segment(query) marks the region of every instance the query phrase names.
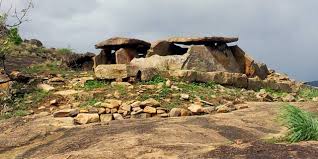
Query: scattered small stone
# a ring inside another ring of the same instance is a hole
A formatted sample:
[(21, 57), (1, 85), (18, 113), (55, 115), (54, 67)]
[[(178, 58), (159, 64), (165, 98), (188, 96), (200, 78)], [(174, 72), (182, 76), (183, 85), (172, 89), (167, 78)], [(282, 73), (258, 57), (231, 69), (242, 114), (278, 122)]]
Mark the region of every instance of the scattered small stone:
[(131, 106), (132, 108), (139, 107), (140, 107), (141, 102), (140, 101), (136, 101), (132, 103)]
[(143, 112), (143, 109), (142, 109), (135, 111), (131, 112), (131, 115), (134, 115), (139, 114)]
[(203, 112), (207, 114), (213, 114), (211, 113), (215, 112), (216, 108), (213, 106), (208, 106), (210, 107), (205, 107), (203, 108)]
[(110, 114), (111, 113), (111, 109), (109, 108), (105, 108), (106, 112), (106, 114)]
[(120, 99), (121, 94), (117, 91), (115, 91), (114, 96), (116, 99)]
[(263, 102), (273, 102), (274, 99), (273, 98), (270, 94), (266, 93), (266, 91), (265, 90), (261, 90), (260, 92), (256, 94), (257, 99), (258, 99)]
[(283, 102), (296, 102), (296, 99), (293, 95), (289, 94), (287, 95), (286, 96), (282, 98)]
[(171, 80), (167, 80), (165, 84), (167, 88), (168, 87), (171, 87), (172, 85), (172, 84)]
[(158, 110), (157, 108), (157, 114), (163, 114), (167, 112), (164, 110), (159, 110), (161, 109)]
[(80, 93), (83, 91), (69, 90), (65, 90), (63, 91), (59, 91), (54, 93), (55, 95), (68, 96)]
[(110, 99), (107, 99), (104, 104), (103, 102), (101, 105), (103, 107), (110, 108), (111, 109), (121, 107), (119, 106), (123, 103), (122, 102), (121, 100)]
[(238, 104), (240, 105), (235, 105), (235, 108), (238, 110), (245, 109), (249, 108), (248, 105), (244, 104)]
[(40, 84), (36, 87), (46, 92), (49, 92), (55, 89), (54, 87), (47, 84)]
[(144, 106), (159, 107), (160, 105), (160, 103), (154, 99), (152, 98), (150, 98), (140, 103), (140, 106)]
[(92, 106), (97, 107), (101, 106), (102, 102), (98, 102), (96, 103)]
[(74, 122), (77, 124), (84, 124), (95, 123), (100, 121), (99, 115), (97, 113), (95, 114), (81, 113), (79, 114), (74, 118)]
[(121, 105), (120, 109), (127, 111), (131, 111), (131, 105), (129, 105), (126, 103), (125, 103)]
[(50, 101), (50, 105), (54, 105), (54, 106), (58, 105), (58, 101), (59, 100), (55, 99)]
[(41, 106), (37, 109), (39, 110), (43, 110), (47, 108), (45, 106)]
[(143, 111), (146, 113), (154, 114), (158, 113), (157, 112), (156, 108), (148, 106), (146, 106)]
[(123, 116), (120, 114), (116, 113), (114, 114), (113, 115), (114, 119), (117, 120), (124, 120)]
[(181, 94), (180, 97), (180, 99), (185, 100), (189, 100), (190, 98), (191, 97), (187, 94)]
[(139, 107), (133, 107), (132, 110), (134, 111), (136, 111), (143, 110)]
[(171, 88), (173, 90), (177, 91), (181, 91), (181, 89), (176, 86), (172, 85)]
[(101, 122), (109, 122), (113, 120), (113, 115), (111, 114), (101, 114), (100, 117)]
[(67, 109), (63, 110), (60, 110), (54, 113), (53, 114), (54, 117), (74, 117), (78, 115), (79, 114), (79, 110), (77, 109)]
[(313, 100), (314, 102), (318, 102), (318, 97), (314, 97)]
[(160, 89), (162, 89), (163, 88), (165, 84), (163, 83), (158, 83), (157, 87), (155, 88)]

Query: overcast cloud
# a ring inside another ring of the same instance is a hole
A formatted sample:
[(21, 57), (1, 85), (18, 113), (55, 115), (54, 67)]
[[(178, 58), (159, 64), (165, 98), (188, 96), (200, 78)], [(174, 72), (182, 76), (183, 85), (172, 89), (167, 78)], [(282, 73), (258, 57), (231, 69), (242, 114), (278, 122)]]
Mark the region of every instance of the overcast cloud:
[[(139, 38), (150, 41), (167, 38), (173, 36), (201, 36), (218, 35), (239, 36), (240, 40), (237, 44), (258, 61), (264, 62), (271, 68), (290, 75), (290, 76), (299, 80), (318, 80), (318, 55), (316, 50), (318, 34), (318, 22), (316, 18), (318, 14), (318, 1), (314, 0), (301, 1), (297, 0), (188, 0), (34, 0), (35, 7), (30, 13), (29, 17), (32, 21), (24, 24), (20, 29), (24, 38), (36, 38), (42, 40), (47, 47), (70, 47), (79, 52), (84, 52), (89, 51), (99, 53), (94, 48), (94, 44), (100, 41), (113, 36), (123, 36)], [(21, 6), (21, 0), (16, 0), (16, 5)]]

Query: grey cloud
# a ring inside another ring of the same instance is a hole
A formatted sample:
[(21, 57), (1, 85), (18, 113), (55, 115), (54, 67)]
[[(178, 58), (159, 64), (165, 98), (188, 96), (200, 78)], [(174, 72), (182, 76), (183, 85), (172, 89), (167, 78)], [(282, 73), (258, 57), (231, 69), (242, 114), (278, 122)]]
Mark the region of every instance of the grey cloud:
[(24, 37), (29, 38), (38, 38), (45, 42), (47, 46), (56, 47), (65, 47), (70, 46), (80, 52), (91, 51), (98, 53), (94, 48), (94, 44), (99, 41), (114, 36), (126, 36), (140, 38), (151, 41), (159, 39), (163, 39), (172, 36), (193, 36), (216, 35), (231, 35), (240, 37), (239, 45), (257, 60), (265, 63), (272, 68), (287, 73), (293, 77), (300, 80), (313, 80), (318, 79), (318, 73), (316, 73), (318, 54), (315, 53), (317, 42), (318, 33), (315, 28), (318, 28), (318, 22), (315, 21), (315, 17), (318, 13), (316, 9), (318, 5), (318, 1), (310, 0), (305, 1), (287, 0), (239, 0), (229, 0), (225, 1), (221, 0), (136, 0), (69, 0), (65, 1), (61, 0), (35, 0), (35, 7), (32, 11), (29, 16), (32, 21), (22, 26), (21, 30)]

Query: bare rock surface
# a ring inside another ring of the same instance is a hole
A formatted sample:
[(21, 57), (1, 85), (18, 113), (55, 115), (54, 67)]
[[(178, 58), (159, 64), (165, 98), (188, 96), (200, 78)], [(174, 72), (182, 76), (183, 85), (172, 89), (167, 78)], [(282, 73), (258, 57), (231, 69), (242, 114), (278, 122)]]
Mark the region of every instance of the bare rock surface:
[[(37, 117), (35, 116), (30, 116), (22, 118), (14, 118), (0, 122), (0, 158), (67, 158), (71, 159), (80, 158), (112, 158), (205, 158), (310, 158), (315, 157), (318, 152), (318, 142), (305, 142), (294, 144), (274, 144), (263, 140), (286, 133), (286, 128), (281, 126), (277, 119), (277, 115), (281, 106), (285, 103), (247, 103), (249, 108), (224, 114), (220, 114), (162, 119), (152, 118), (145, 120), (117, 120), (106, 123), (77, 126), (72, 125), (68, 122), (62, 122), (50, 116)], [(318, 103), (293, 103), (302, 108), (310, 111), (317, 112)]]

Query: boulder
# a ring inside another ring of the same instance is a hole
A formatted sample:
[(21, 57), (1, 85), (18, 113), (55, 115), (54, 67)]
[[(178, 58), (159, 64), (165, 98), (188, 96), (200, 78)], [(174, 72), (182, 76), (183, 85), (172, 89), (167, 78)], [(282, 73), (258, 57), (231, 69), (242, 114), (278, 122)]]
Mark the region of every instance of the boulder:
[(127, 66), (124, 64), (113, 64), (109, 65), (100, 65), (95, 68), (95, 74), (96, 78), (101, 79), (123, 79), (128, 77)]
[(181, 116), (181, 113), (182, 109), (180, 108), (174, 108), (170, 110), (169, 115), (171, 117), (177, 117)]
[(187, 70), (194, 70), (203, 72), (207, 72), (222, 71), (236, 73), (243, 73), (240, 69), (239, 65), (237, 62), (230, 49), (226, 46), (224, 50), (221, 50), (216, 47), (204, 46), (191, 46), (188, 51), (189, 56), (185, 62), (182, 67), (182, 69)]
[(182, 109), (180, 110), (181, 112), (180, 116), (191, 116), (192, 114), (192, 112), (186, 109)]
[(151, 44), (142, 40), (130, 38), (118, 37), (114, 37), (101, 42), (95, 45), (96, 49), (101, 49), (110, 48), (114, 50), (117, 50), (121, 48), (143, 48), (147, 50), (149, 49)]
[(190, 98), (191, 97), (187, 94), (180, 94), (180, 99), (185, 100), (189, 100)]
[(109, 122), (113, 120), (113, 115), (111, 114), (101, 114), (100, 117), (101, 122)]
[(93, 114), (79, 113), (81, 114), (79, 114), (74, 118), (74, 122), (77, 124), (82, 124), (80, 125), (84, 124), (95, 123), (100, 121), (99, 115), (97, 113)]
[(138, 53), (137, 52), (135, 49), (127, 48), (122, 48), (120, 49), (115, 52), (116, 60), (116, 64), (129, 64), (133, 58), (138, 57)]
[(187, 108), (193, 113), (202, 113), (203, 111), (203, 107), (200, 105), (196, 104), (192, 104)]
[(238, 38), (236, 37), (225, 37), (213, 36), (211, 37), (175, 37), (168, 39), (168, 42), (180, 44), (189, 45), (210, 45), (216, 43), (229, 43), (238, 41)]
[(264, 64), (257, 63), (249, 56), (239, 47), (236, 45), (230, 47), (232, 53), (236, 60), (239, 65), (241, 72), (245, 74), (249, 77), (254, 77), (258, 76), (259, 78), (264, 79), (268, 76), (269, 72), (269, 71), (266, 65)]
[(185, 48), (180, 47), (172, 43), (165, 40), (162, 40), (151, 43), (151, 45), (150, 49), (149, 49), (146, 57), (150, 57), (154, 55), (164, 56), (171, 55), (181, 55), (185, 53), (186, 53), (187, 49)]
[(295, 96), (292, 95), (292, 94), (288, 94), (282, 98), (283, 102), (296, 102), (296, 100)]
[(127, 82), (111, 82), (111, 86), (114, 87), (123, 87), (127, 88), (132, 86), (133, 85)]
[(79, 114), (79, 110), (77, 109), (63, 109), (65, 110), (60, 110), (56, 112), (53, 113), (53, 117), (74, 117), (78, 115)]
[(114, 114), (113, 115), (114, 119), (117, 120), (124, 120), (123, 116), (120, 114), (116, 113)]

